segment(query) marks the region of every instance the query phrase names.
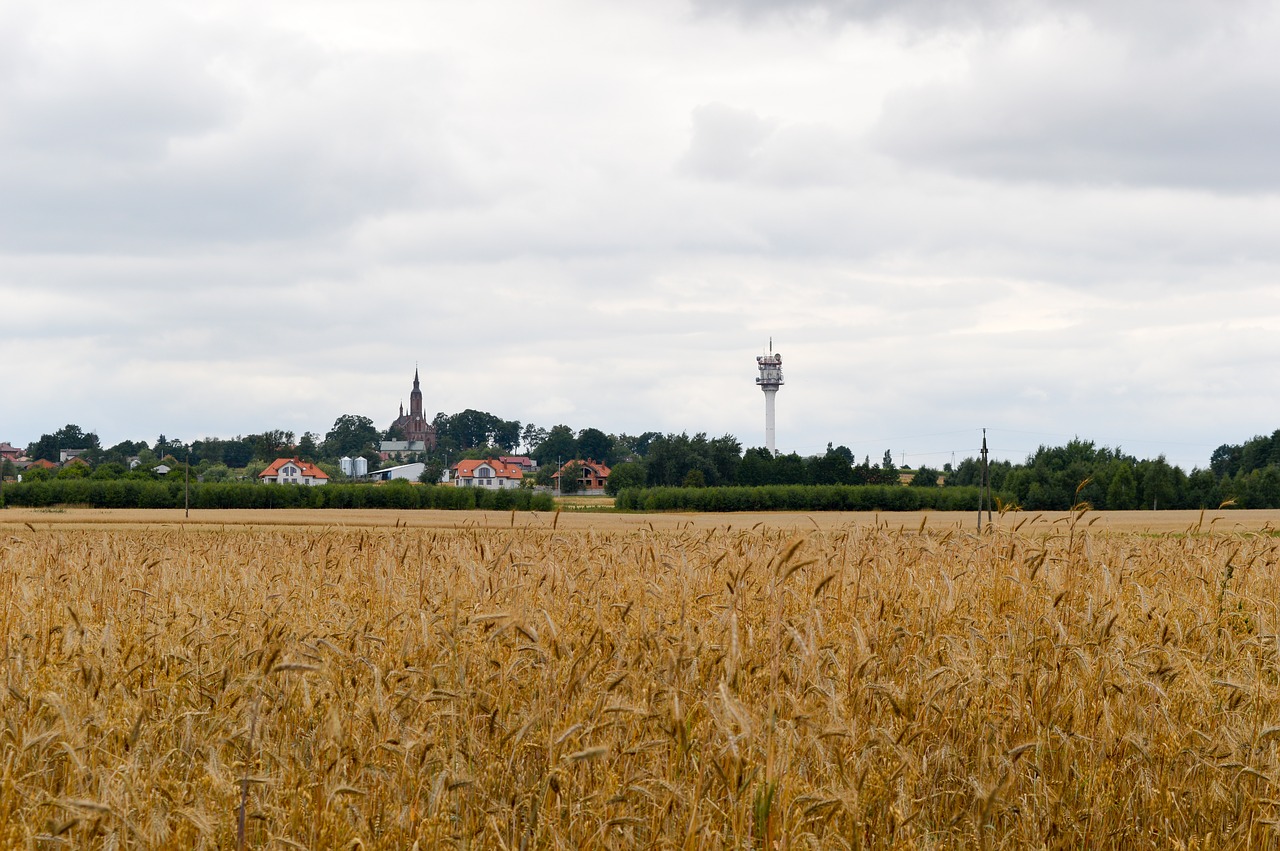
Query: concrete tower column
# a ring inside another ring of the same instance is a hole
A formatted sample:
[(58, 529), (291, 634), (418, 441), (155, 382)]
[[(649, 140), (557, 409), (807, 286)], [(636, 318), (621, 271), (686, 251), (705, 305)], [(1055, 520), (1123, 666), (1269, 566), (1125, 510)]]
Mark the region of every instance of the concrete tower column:
[(765, 398), (765, 445), (771, 455), (776, 454), (775, 439), (775, 401), (778, 387), (763, 387)]

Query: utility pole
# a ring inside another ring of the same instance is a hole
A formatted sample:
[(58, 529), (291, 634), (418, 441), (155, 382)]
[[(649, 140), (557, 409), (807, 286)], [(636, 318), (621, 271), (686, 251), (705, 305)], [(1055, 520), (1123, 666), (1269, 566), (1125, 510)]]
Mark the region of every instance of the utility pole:
[(986, 429), (983, 427), (983, 438), (981, 452), (981, 476), (977, 522), (978, 533), (982, 532), (982, 514), (985, 502), (988, 526), (991, 522), (991, 497), (988, 468), (988, 449), (986, 437)]
[(190, 444), (187, 444), (184, 495), (184, 503), (185, 517), (189, 520), (189, 497), (190, 475)]

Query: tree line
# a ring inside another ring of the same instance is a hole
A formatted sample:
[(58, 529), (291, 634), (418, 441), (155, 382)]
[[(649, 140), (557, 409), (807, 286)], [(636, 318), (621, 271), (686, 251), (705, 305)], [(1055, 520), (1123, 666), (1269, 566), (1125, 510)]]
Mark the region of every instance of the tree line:
[[(70, 424), (27, 446), (28, 457), (57, 461), (62, 449), (82, 449), (90, 468), (57, 472), (56, 477), (114, 478), (118, 477), (155, 478), (150, 469), (163, 460), (192, 463), (193, 474), (207, 482), (251, 477), (276, 457), (293, 456), (317, 463), (336, 479), (340, 457), (366, 456), (372, 470), (386, 464), (421, 461), (428, 465), (423, 481), (436, 482), (445, 467), (462, 459), (524, 453), (540, 464), (536, 484), (551, 485), (551, 477), (565, 462), (590, 459), (612, 467), (608, 490), (615, 494), (626, 488), (674, 488), (857, 485), (896, 486), (908, 471), (911, 486), (929, 488), (975, 487), (981, 483), (981, 464), (975, 456), (941, 467), (897, 468), (888, 450), (876, 464), (868, 456), (859, 461), (847, 447), (829, 444), (821, 455), (771, 454), (762, 447), (744, 448), (735, 436), (656, 432), (610, 434), (593, 427), (576, 430), (563, 423), (545, 428), (470, 409), (454, 414), (438, 413), (434, 419), (438, 445), (423, 453), (384, 462), (378, 454), (379, 441), (400, 437), (392, 431), (379, 431), (368, 417), (344, 413), (324, 435), (274, 430), (226, 439), (207, 437), (187, 444), (160, 435), (155, 442), (125, 441), (104, 449), (96, 435)], [(1247, 508), (1280, 507), (1280, 432), (1216, 448), (1205, 467), (1187, 472), (1160, 457), (1144, 459), (1078, 437), (1061, 446), (1041, 446), (1021, 464), (998, 460), (988, 465), (988, 481), (1001, 502), (1032, 510), (1066, 510), (1081, 502), (1100, 509), (1215, 508), (1225, 503)], [(140, 458), (139, 469), (129, 474), (128, 459)]]

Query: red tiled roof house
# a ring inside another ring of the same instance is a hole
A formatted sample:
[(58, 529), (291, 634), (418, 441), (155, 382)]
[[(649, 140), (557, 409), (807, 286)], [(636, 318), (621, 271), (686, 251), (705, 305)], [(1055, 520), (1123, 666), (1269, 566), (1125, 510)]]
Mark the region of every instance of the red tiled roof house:
[(276, 460), (259, 474), (258, 478), (262, 481), (283, 484), (289, 483), (316, 486), (328, 484), (329, 476), (317, 466), (311, 463), (294, 458), (281, 458)]
[(560, 476), (569, 465), (576, 463), (582, 466), (579, 479), (579, 492), (583, 493), (598, 492), (603, 492), (612, 469), (602, 463), (590, 459), (566, 462), (552, 478), (560, 490)]
[(521, 485), (525, 471), (521, 465), (492, 459), (467, 459), (457, 463), (452, 468), (454, 486), (494, 488), (515, 488)]

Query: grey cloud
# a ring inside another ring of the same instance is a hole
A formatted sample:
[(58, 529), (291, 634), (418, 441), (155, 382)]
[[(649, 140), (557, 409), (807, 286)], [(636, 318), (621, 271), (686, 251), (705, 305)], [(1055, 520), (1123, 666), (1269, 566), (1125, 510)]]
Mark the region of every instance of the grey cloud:
[[(900, 89), (885, 97), (882, 118), (866, 140), (874, 150), (904, 163), (982, 179), (1080, 184), (1172, 187), (1233, 193), (1270, 192), (1280, 186), (1280, 163), (1273, 153), (1280, 144), (1280, 114), (1266, 106), (1280, 97), (1280, 75), (1272, 58), (1280, 23), (1267, 7), (1251, 0), (1228, 7), (1202, 0), (1171, 4), (1140, 0), (1133, 3), (977, 0), (953, 3), (882, 3), (875, 0), (702, 0), (701, 10), (735, 11), (764, 25), (779, 14), (855, 24), (890, 23), (951, 39), (965, 62), (939, 81)], [(732, 176), (759, 178), (780, 162), (806, 162), (809, 157), (783, 154), (785, 125), (773, 128), (768, 138), (751, 138), (716, 116), (699, 117), (689, 159), (725, 148), (724, 136), (752, 143), (724, 161), (738, 165)], [(986, 33), (963, 32), (968, 24), (981, 24)]]
[(209, 132), (233, 117), (237, 94), (213, 78), (205, 67), (209, 46), (168, 42), (153, 45), (154, 50), (136, 52), (96, 50), (84, 45), (40, 49), (29, 40), (10, 39), (7, 46), (14, 50), (0, 70), (0, 141), (8, 150), (8, 157), (22, 159), (29, 168), (46, 162), (87, 161), (142, 161), (159, 159), (174, 140)]
[(776, 129), (776, 123), (763, 118), (748, 110), (737, 109), (720, 104), (709, 104), (698, 107), (694, 112), (691, 144), (681, 164), (682, 168), (695, 175), (710, 179), (728, 179), (740, 177), (749, 172), (762, 146)]
[(0, 247), (21, 251), (137, 250), (197, 243), (276, 240), (339, 231), (362, 219), (412, 204), (427, 207), (469, 203), (472, 193), (434, 113), (447, 97), (435, 74), (425, 83), (417, 75), (433, 69), (431, 59), (328, 52), (293, 36), (252, 29), (245, 33), (203, 28), (188, 20), (166, 20), (164, 28), (130, 33), (135, 43), (122, 47), (79, 33), (51, 40), (39, 19), (26, 19), (3, 37), (14, 50), (0, 65)]
[(1224, 29), (1247, 26), (1269, 12), (1266, 0), (1245, 0), (1227, 5), (1216, 0), (1182, 0), (1173, 4), (1164, 0), (1012, 0), (691, 0), (694, 10), (706, 16), (730, 15), (754, 24), (766, 24), (774, 20), (813, 21), (831, 26), (851, 25), (890, 26), (925, 33), (959, 29), (979, 29), (999, 32), (1038, 22), (1075, 18), (1092, 21), (1102, 28), (1118, 28), (1157, 42), (1188, 39), (1199, 40)]
[(832, 23), (860, 22), (865, 23), (904, 23), (914, 27), (934, 28), (978, 24), (985, 25), (1000, 24), (1020, 18), (1027, 7), (1035, 4), (1013, 0), (969, 0), (965, 2), (938, 2), (934, 0), (693, 0), (694, 8), (703, 14), (733, 14), (750, 21), (777, 17), (818, 19)]
[(787, 124), (778, 119), (762, 116), (751, 110), (713, 103), (700, 106), (693, 111), (690, 143), (678, 166), (683, 173), (711, 181), (751, 183), (778, 189), (847, 187), (858, 180), (859, 170), (867, 170), (866, 154), (859, 143), (831, 126), (812, 124)]
[(1014, 83), (1020, 70), (1009, 65), (990, 69), (965, 84), (905, 91), (890, 98), (872, 140), (880, 151), (904, 162), (984, 178), (1008, 180), (1190, 188), (1236, 193), (1271, 192), (1280, 187), (1280, 163), (1273, 153), (1280, 144), (1280, 114), (1261, 106), (1280, 98), (1280, 80), (1197, 79), (1194, 69), (1140, 69), (1126, 63), (1109, 79), (1095, 78), (1083, 85), (1064, 67), (1051, 74), (1025, 68), (1023, 80)]

